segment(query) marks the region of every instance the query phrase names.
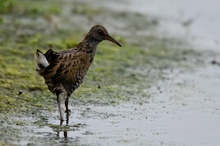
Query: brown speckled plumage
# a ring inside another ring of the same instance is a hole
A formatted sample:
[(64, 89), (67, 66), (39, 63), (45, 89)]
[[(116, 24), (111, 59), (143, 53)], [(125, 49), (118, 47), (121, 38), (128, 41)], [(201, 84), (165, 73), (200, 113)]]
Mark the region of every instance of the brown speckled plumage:
[(104, 40), (108, 40), (120, 46), (122, 46), (110, 36), (107, 31), (103, 26), (99, 25), (94, 25), (90, 30), (86, 36), (75, 48), (58, 52), (56, 52), (50, 49), (44, 55), (41, 51), (37, 50), (35, 57), (37, 65), (37, 72), (42, 76), (43, 76), (47, 85), (49, 90), (57, 95), (57, 99), (61, 122), (63, 119), (61, 112), (60, 102), (59, 95), (63, 92), (65, 92), (67, 96), (65, 103), (67, 115), (67, 125), (68, 123), (69, 116), (68, 101), (69, 97), (74, 91), (76, 89), (81, 85), (86, 74), (94, 58), (98, 44)]

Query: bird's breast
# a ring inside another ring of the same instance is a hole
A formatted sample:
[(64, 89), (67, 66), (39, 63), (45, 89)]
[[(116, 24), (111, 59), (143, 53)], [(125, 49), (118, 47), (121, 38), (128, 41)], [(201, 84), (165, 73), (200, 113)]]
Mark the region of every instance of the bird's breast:
[[(76, 58), (72, 57), (74, 59), (70, 59), (68, 62), (70, 62), (66, 64), (66, 68), (70, 68), (66, 72), (72, 73), (72, 75), (71, 75), (73, 78), (78, 76), (79, 78), (83, 80), (88, 71), (93, 59), (93, 56), (87, 54), (83, 54), (81, 55), (80, 55)], [(71, 56), (69, 57), (71, 58)]]

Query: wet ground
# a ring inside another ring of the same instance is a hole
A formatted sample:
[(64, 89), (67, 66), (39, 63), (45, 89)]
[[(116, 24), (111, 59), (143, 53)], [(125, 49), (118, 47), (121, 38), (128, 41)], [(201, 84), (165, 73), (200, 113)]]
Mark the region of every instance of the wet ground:
[[(74, 145), (78, 146), (115, 145), (123, 146), (157, 145), (173, 145), (177, 146), (182, 145), (218, 145), (220, 132), (220, 92), (218, 88), (220, 85), (220, 67), (218, 64), (218, 52), (214, 46), (212, 50), (204, 48), (201, 51), (196, 47), (195, 51), (187, 48), (191, 45), (187, 42), (187, 35), (183, 37), (186, 41), (180, 41), (177, 39), (170, 40), (174, 33), (166, 37), (162, 34), (163, 49), (155, 47), (151, 48), (155, 42), (161, 43), (161, 39), (148, 39), (147, 43), (141, 37), (159, 33), (164, 29), (160, 27), (161, 23), (158, 18), (153, 15), (149, 18), (150, 22), (144, 21), (145, 24), (155, 24), (150, 31), (137, 23), (130, 23), (133, 25), (125, 25), (121, 22), (130, 22), (125, 19), (138, 19), (132, 16), (142, 17), (139, 13), (134, 12), (134, 15), (119, 13), (126, 18), (110, 28), (111, 31), (118, 32), (117, 35), (123, 34), (126, 40), (130, 40), (132, 45), (140, 42), (151, 56), (146, 56), (149, 60), (140, 55), (140, 60), (125, 66), (126, 70), (119, 70), (119, 73), (126, 74), (121, 76), (122, 79), (131, 78), (127, 82), (121, 81), (113, 85), (109, 83), (105, 84), (109, 79), (102, 81), (93, 79), (102, 85), (100, 90), (87, 88), (88, 84), (97, 85), (97, 84), (89, 81), (93, 77), (88, 77), (87, 85), (81, 90), (77, 91), (75, 95), (88, 96), (81, 98), (71, 98), (71, 105), (70, 109), (72, 112), (69, 126), (59, 126), (58, 114), (54, 100), (53, 111), (43, 110), (39, 113), (16, 116), (8, 116), (1, 120), (0, 145)], [(125, 5), (126, 1), (111, 2), (109, 6), (116, 9), (121, 6)], [(122, 33), (129, 27), (131, 27), (131, 33)], [(134, 10), (135, 3), (131, 2), (129, 7)], [(92, 73), (94, 73), (99, 65), (95, 64)], [(111, 16), (107, 25), (114, 22)], [(107, 1), (103, 1), (99, 4), (106, 6)], [(134, 33), (139, 40), (132, 39)], [(172, 25), (175, 29), (179, 26)], [(149, 5), (154, 2), (148, 1)], [(143, 14), (150, 15), (142, 11)], [(99, 19), (104, 16), (99, 15)], [(132, 32), (138, 28), (137, 32)], [(215, 39), (210, 38), (210, 40), (215, 41)], [(153, 49), (158, 51), (153, 53)], [(145, 65), (141, 60), (145, 60)], [(162, 21), (170, 21), (166, 19)], [(164, 41), (166, 45), (164, 49)], [(142, 64), (134, 64), (138, 62)]]
[[(220, 129), (219, 125), (220, 117), (219, 100), (218, 93), (219, 81), (218, 81), (220, 72), (217, 66), (211, 66), (204, 69), (198, 69), (192, 73), (193, 72), (183, 73), (177, 72), (167, 75), (168, 80), (157, 84), (146, 90), (149, 92), (153, 92), (155, 94), (149, 99), (142, 99), (147, 101), (147, 103), (141, 104), (137, 104), (130, 102), (124, 103), (117, 105), (72, 105), (71, 109), (72, 113), (69, 126), (59, 126), (58, 116), (58, 112), (50, 114), (45, 114), (40, 121), (40, 126), (31, 122), (38, 119), (31, 117), (32, 118), (23, 117), (24, 119), (23, 124), (15, 126), (8, 125), (4, 128), (3, 128), (5, 140), (11, 144), (28, 145), (74, 145), (78, 146), (85, 145), (93, 146), (98, 145), (168, 145), (219, 145), (219, 139)], [(7, 132), (9, 128), (12, 131), (14, 127), (14, 133)], [(18, 119), (14, 119), (20, 121), (22, 117)]]
[(107, 2), (110, 8), (118, 10), (127, 10), (144, 14), (154, 18), (158, 18), (158, 24), (159, 26), (157, 30), (160, 36), (172, 37), (176, 37), (181, 38), (187, 40), (194, 45), (194, 48), (200, 48), (198, 49), (204, 48), (208, 49), (215, 48), (215, 49), (219, 48), (220, 31), (217, 29), (220, 24), (220, 18), (218, 14), (219, 10), (218, 6), (220, 1), (216, 0), (205, 0), (201, 2), (200, 0), (176, 0), (178, 1), (170, 0), (163, 1), (159, 0), (136, 0), (138, 1), (130, 0), (124, 0), (117, 3), (113, 1), (109, 1), (105, 0), (102, 5)]

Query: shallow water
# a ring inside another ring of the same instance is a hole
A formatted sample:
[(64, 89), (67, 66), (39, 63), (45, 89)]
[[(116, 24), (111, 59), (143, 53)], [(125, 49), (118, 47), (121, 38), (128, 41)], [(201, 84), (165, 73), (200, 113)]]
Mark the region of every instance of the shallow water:
[(123, 0), (119, 2), (111, 1), (106, 1), (101, 4), (102, 5), (108, 2), (107, 6), (112, 8), (112, 9), (133, 11), (134, 12), (138, 12), (145, 15), (149, 17), (157, 18), (159, 26), (157, 31), (158, 31), (159, 36), (183, 38), (194, 44), (194, 48), (200, 48), (219, 50), (220, 44), (219, 45), (220, 37), (220, 30), (218, 29), (220, 25), (219, 8), (220, 1), (216, 0), (202, 0), (204, 1), (196, 0)]
[[(73, 131), (68, 133), (68, 136), (73, 138), (78, 136), (80, 144), (99, 145), (161, 145), (218, 145), (219, 143), (220, 127), (218, 126), (220, 121), (220, 98), (219, 100), (220, 91), (217, 89), (220, 85), (220, 71), (218, 66), (212, 66), (205, 69), (199, 69), (193, 73), (173, 74), (168, 81), (158, 84), (156, 88), (154, 87), (148, 90), (156, 93), (150, 100), (148, 104), (139, 105), (130, 103), (118, 105), (119, 106), (100, 106), (78, 107), (73, 109), (75, 118), (71, 118), (71, 122), (82, 123), (86, 126), (79, 128), (79, 131)], [(160, 88), (158, 91), (158, 85)], [(53, 123), (56, 121), (50, 121)]]
[[(62, 127), (59, 127), (58, 112), (53, 113), (52, 115), (46, 116), (40, 127), (32, 123), (36, 118), (23, 118), (28, 124), (25, 126), (13, 126), (13, 127), (22, 133), (16, 133), (8, 138), (8, 142), (12, 144), (26, 145), (30, 144), (39, 145), (74, 145), (79, 146), (86, 145), (90, 146), (101, 145), (114, 145), (123, 146), (132, 145), (130, 146), (150, 145), (210, 145), (214, 146), (219, 144), (220, 126), (219, 127), (220, 119), (220, 100), (219, 96), (220, 92), (217, 88), (220, 86), (220, 70), (218, 66), (212, 66), (202, 69), (198, 69), (194, 72), (189, 72), (181, 73), (177, 71), (167, 76), (168, 80), (159, 83), (151, 88), (145, 90), (155, 93), (150, 99), (143, 99), (149, 102), (145, 104), (126, 103), (113, 106), (114, 105), (76, 105), (72, 104), (71, 108), (72, 114), (70, 118), (69, 126), (65, 126), (65, 122)], [(8, 128), (12, 131), (12, 127)], [(4, 136), (8, 136), (6, 132)]]

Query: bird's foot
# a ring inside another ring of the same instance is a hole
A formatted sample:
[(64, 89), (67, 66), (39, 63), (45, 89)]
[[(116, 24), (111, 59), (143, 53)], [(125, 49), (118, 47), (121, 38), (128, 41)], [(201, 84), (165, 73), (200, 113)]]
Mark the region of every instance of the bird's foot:
[(67, 113), (69, 116), (71, 112), (71, 110), (69, 109), (64, 111), (66, 112), (64, 113)]

